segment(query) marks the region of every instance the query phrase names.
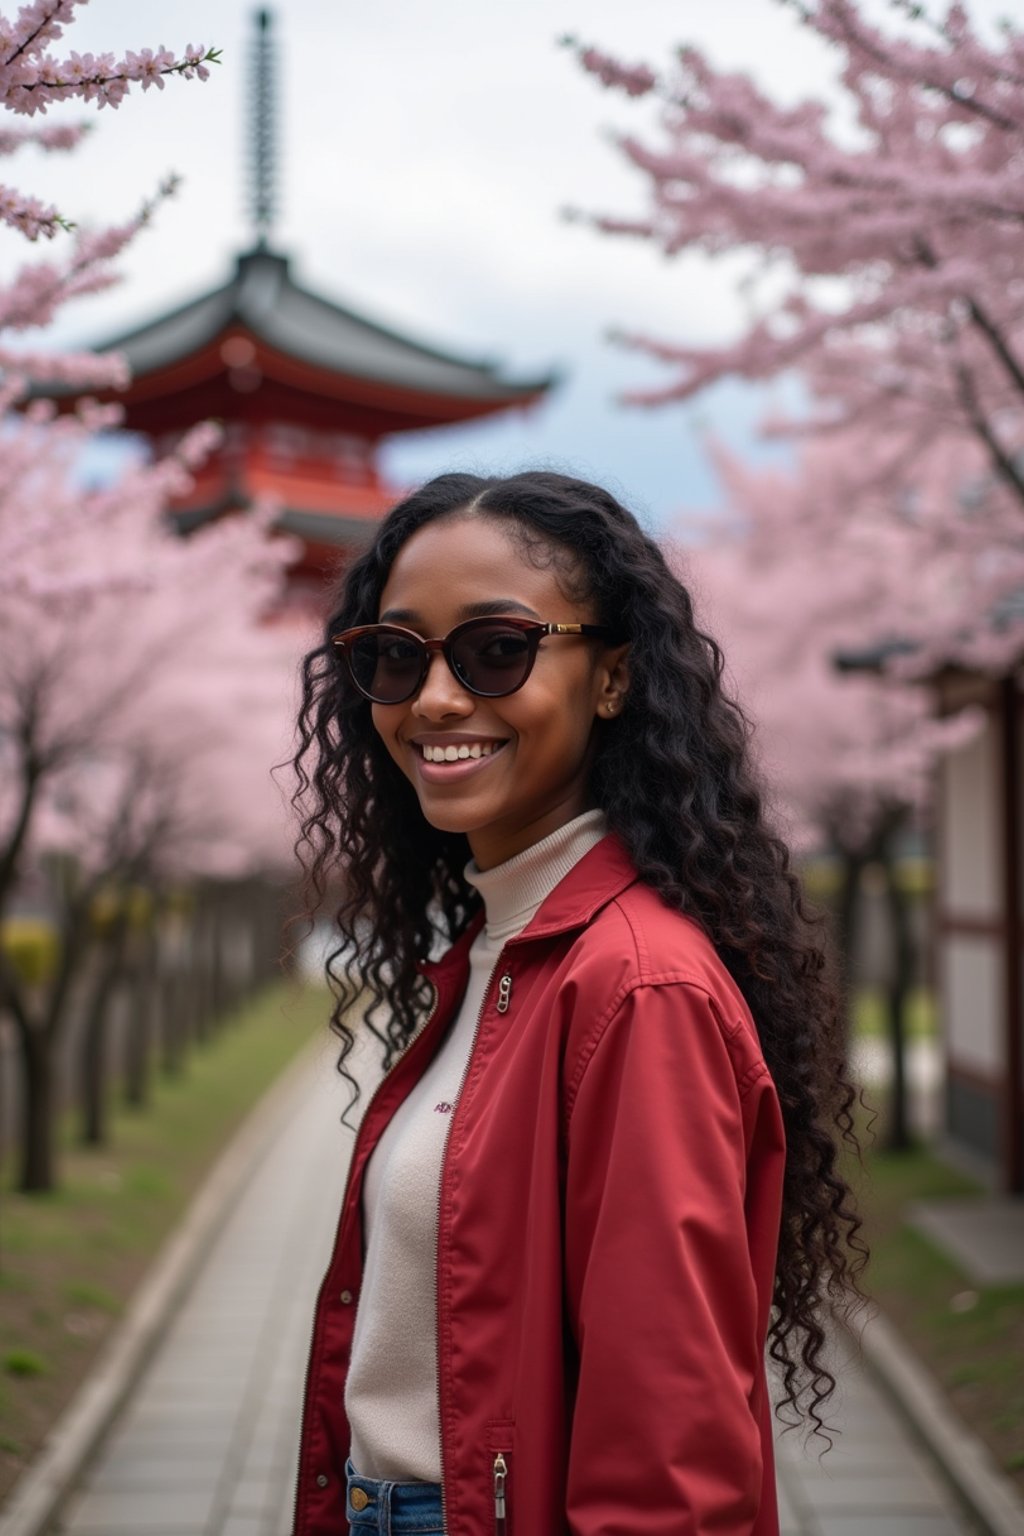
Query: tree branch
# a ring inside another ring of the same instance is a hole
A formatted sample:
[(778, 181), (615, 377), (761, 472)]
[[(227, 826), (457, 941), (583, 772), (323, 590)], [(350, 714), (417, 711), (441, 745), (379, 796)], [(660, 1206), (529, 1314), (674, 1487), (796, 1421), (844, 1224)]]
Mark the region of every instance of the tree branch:
[(5, 1007), (10, 1013), (20, 1036), (27, 1040), (33, 1033), (33, 1027), (26, 1003), (23, 989), (12, 962), (2, 946), (0, 946), (0, 1006)]
[(960, 360), (954, 365), (954, 374), (961, 403), (972, 429), (988, 451), (994, 469), (997, 475), (1019, 500), (1024, 504), (1024, 478), (1014, 459), (999, 442), (989, 421), (979, 403), (972, 375), (964, 362)]

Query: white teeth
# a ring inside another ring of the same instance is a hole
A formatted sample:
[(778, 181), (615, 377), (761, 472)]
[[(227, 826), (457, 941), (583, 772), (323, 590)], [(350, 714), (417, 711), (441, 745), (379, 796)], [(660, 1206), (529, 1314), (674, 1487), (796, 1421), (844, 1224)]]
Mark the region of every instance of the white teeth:
[(429, 762), (452, 762), (489, 756), (502, 743), (480, 743), (464, 744), (460, 746), (424, 744), (422, 750), (425, 760)]

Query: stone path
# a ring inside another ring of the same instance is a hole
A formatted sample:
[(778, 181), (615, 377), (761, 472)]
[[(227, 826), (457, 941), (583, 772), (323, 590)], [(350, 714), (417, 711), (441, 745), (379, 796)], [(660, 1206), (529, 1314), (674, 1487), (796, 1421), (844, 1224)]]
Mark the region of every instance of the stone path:
[(329, 1043), (297, 1096), (293, 1115), (229, 1215), (191, 1293), (113, 1431), (83, 1487), (64, 1513), (57, 1530), (72, 1536), (289, 1536), (291, 1521), (298, 1418), (313, 1302), (329, 1251), (344, 1180), (347, 1143), (337, 1121), (345, 1098), (333, 1066), (333, 1050)]
[[(193, 1288), (79, 1491), (66, 1507), (58, 1528), (66, 1536), (289, 1536), (299, 1404), (313, 1300), (331, 1241), (343, 1182), (346, 1145), (337, 1123), (343, 1098), (329, 1043), (297, 1093), (293, 1113), (225, 1222)], [(793, 1434), (781, 1438), (778, 1451), (783, 1536), (967, 1536), (978, 1529), (960, 1515), (939, 1474), (871, 1383), (850, 1360), (842, 1365), (841, 1439), (822, 1462)]]

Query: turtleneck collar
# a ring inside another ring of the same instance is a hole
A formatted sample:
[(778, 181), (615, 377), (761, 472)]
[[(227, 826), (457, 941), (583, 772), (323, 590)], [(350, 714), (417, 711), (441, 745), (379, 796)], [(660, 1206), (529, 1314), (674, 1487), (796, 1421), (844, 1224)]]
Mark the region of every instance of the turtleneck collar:
[(603, 811), (596, 809), (585, 812), (505, 862), (481, 872), (473, 859), (465, 867), (465, 879), (480, 892), (486, 911), (486, 932), (488, 939), (504, 941), (523, 929), (548, 895), (582, 857), (606, 835), (607, 825)]

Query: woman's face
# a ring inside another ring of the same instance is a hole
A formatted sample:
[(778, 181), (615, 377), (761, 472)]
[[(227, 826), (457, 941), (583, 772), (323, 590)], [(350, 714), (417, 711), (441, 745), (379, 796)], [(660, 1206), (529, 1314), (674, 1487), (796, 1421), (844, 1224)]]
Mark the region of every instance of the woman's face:
[[(372, 704), (373, 723), (394, 761), (412, 783), (427, 821), (441, 830), (465, 833), (479, 867), (490, 868), (537, 842), (587, 808), (589, 769), (599, 722), (620, 707), (626, 684), (625, 646), (612, 647), (590, 637), (544, 637), (528, 681), (514, 694), (493, 700), (473, 695), (458, 682), (442, 654), (432, 654), (429, 672), (417, 696), (399, 705)], [(538, 569), (525, 560), (500, 521), (476, 514), (446, 518), (421, 529), (400, 549), (381, 597), (379, 621), (398, 623), (427, 638), (439, 638), (486, 603), (494, 614), (525, 616), (547, 622), (596, 623), (591, 606), (567, 600), (550, 569)], [(490, 746), (490, 754), (449, 764), (425, 761), (423, 746)]]

